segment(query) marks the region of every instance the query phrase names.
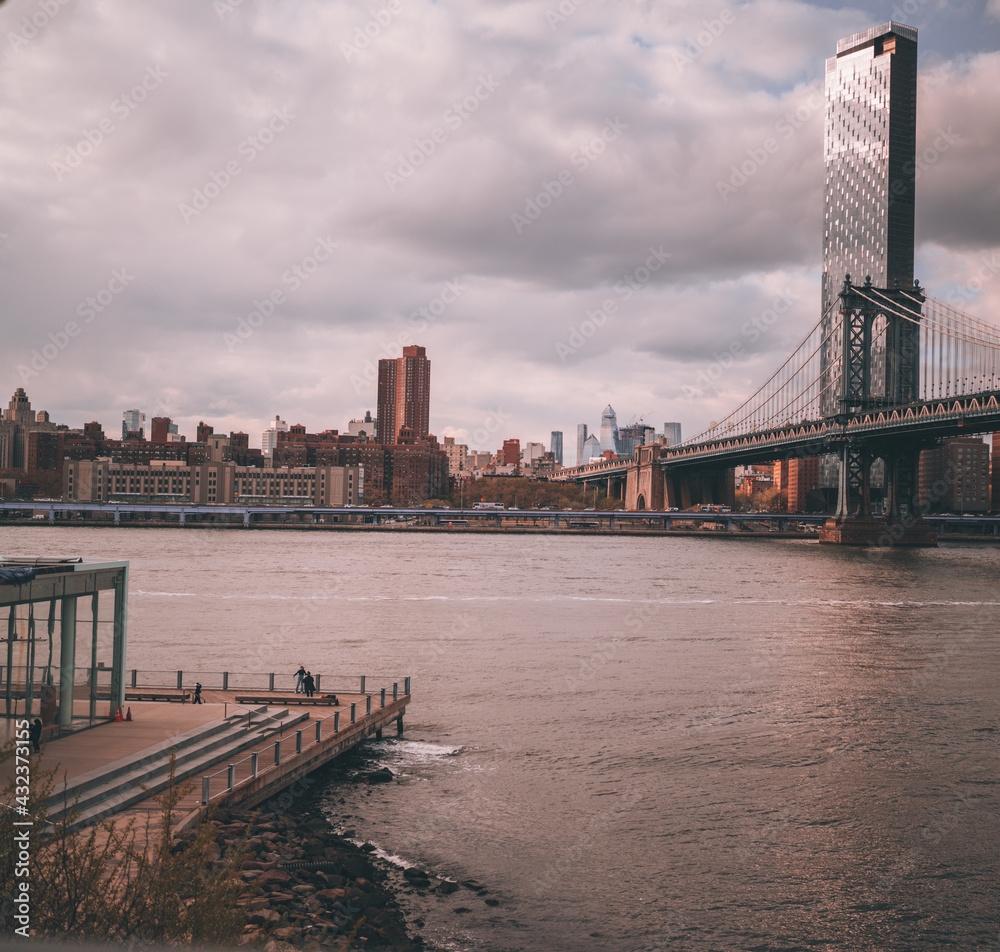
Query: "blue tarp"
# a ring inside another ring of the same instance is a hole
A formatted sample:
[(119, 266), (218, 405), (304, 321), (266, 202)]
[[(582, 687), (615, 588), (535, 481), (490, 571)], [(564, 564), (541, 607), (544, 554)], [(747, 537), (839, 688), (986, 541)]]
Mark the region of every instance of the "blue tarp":
[(27, 567), (29, 568), (7, 569), (0, 569), (0, 584), (21, 585), (30, 582), (36, 577), (37, 573), (35, 568)]

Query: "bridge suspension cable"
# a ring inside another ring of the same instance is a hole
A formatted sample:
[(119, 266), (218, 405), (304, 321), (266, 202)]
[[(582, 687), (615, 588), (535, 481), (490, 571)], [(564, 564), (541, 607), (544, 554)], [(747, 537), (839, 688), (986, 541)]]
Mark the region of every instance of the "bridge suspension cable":
[[(899, 319), (919, 328), (919, 375), (916, 400), (926, 401), (1000, 391), (1000, 329), (933, 298), (919, 297), (905, 289), (883, 290), (867, 285), (850, 287), (852, 292), (871, 305), (871, 399), (878, 405), (892, 407), (889, 369), (892, 345), (889, 336), (890, 319)], [(681, 445), (688, 445), (815, 422), (833, 416), (838, 410), (844, 379), (844, 314), (840, 298), (834, 301), (796, 349), (756, 392), (718, 423)]]

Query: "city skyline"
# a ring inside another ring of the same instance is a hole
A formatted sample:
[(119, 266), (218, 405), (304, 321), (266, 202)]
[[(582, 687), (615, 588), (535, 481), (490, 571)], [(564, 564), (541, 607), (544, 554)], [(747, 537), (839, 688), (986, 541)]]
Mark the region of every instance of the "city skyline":
[(1000, 130), (1000, 4), (951, 7), (907, 2), (890, 11), (877, 4), (721, 4), (684, 11), (574, 5), (572, 13), (480, 4), (403, 6), (380, 22), (346, 3), (288, 11), (270, 3), (226, 4), (227, 12), (180, 3), (148, 20), (117, 1), (98, 11), (63, 8), (30, 37), (12, 40), (33, 4), (3, 5), (5, 82), (0, 98), (10, 119), (0, 214), (0, 274), (8, 293), (0, 381), (72, 427), (96, 418), (109, 428), (129, 407), (171, 418), (190, 435), (201, 418), (223, 431), (261, 432), (276, 414), (313, 432), (374, 411), (378, 362), (419, 341), (436, 360), (430, 432), (493, 450), (508, 436), (547, 444), (553, 429), (569, 433), (608, 404), (650, 420), (678, 420), (691, 437), (746, 397), (811, 327), (820, 301), (823, 176), (823, 65), (837, 39), (893, 18), (920, 30), (916, 276), (937, 296), (996, 323), (1000, 308), (1000, 209), (994, 186)]

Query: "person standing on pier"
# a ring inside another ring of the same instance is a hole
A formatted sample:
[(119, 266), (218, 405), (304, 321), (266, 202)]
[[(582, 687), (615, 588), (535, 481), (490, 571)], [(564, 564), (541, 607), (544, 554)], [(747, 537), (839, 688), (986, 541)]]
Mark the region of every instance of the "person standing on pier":
[(315, 690), (315, 682), (311, 672), (306, 672), (303, 682), (305, 692), (307, 697), (313, 697)]
[(37, 717), (29, 727), (29, 737), (35, 753), (40, 752), (40, 741), (42, 733), (42, 723)]
[(200, 682), (196, 682), (194, 694), (192, 704), (200, 704), (204, 703), (202, 697), (202, 686)]
[(295, 693), (301, 693), (305, 690), (304, 685), (304, 680), (307, 673), (304, 667), (301, 664), (296, 674), (296, 682)]

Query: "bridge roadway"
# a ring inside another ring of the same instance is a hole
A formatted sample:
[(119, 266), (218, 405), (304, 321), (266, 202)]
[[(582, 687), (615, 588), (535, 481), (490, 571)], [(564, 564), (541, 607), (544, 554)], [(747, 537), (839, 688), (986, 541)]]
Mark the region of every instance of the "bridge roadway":
[[(47, 521), (55, 523), (56, 514), (71, 516), (75, 513), (101, 513), (115, 515), (114, 524), (119, 525), (122, 516), (145, 518), (170, 515), (178, 517), (176, 525), (221, 527), (228, 523), (199, 521), (216, 515), (241, 516), (244, 528), (263, 524), (251, 522), (253, 515), (282, 516), (293, 519), (312, 519), (306, 526), (349, 528), (378, 526), (387, 529), (413, 525), (417, 519), (425, 520), (424, 524), (441, 528), (530, 529), (613, 531), (624, 529), (645, 529), (659, 531), (694, 529), (694, 523), (718, 525), (727, 531), (750, 530), (755, 523), (766, 531), (788, 531), (801, 525), (821, 525), (829, 516), (825, 514), (663, 511), (515, 509), (497, 510), (436, 508), (382, 507), (377, 509), (362, 507), (324, 508), (277, 506), (273, 507), (205, 506), (166, 504), (43, 502), (0, 502), (0, 511), (44, 513)], [(962, 534), (961, 529), (974, 529), (976, 534), (992, 537), (1000, 536), (1000, 516), (929, 515), (924, 519), (945, 534)], [(344, 518), (345, 522), (323, 523), (315, 520), (322, 515)], [(268, 526), (279, 528), (303, 523), (268, 522)], [(352, 526), (346, 518), (363, 521)]]
[[(727, 436), (723, 433), (707, 440), (666, 448), (658, 461), (662, 468), (705, 466), (706, 462), (715, 468), (766, 462), (793, 457), (805, 457), (837, 452), (844, 444), (854, 441), (886, 441), (922, 439), (930, 443), (939, 438), (973, 435), (1000, 431), (1000, 391), (985, 391), (973, 395), (918, 402), (904, 407), (875, 409), (852, 415), (845, 423), (836, 418), (790, 425), (753, 433)], [(562, 478), (583, 484), (625, 477), (634, 461), (626, 459), (591, 464), (564, 471)]]

